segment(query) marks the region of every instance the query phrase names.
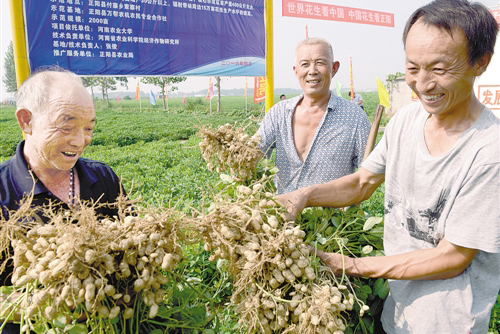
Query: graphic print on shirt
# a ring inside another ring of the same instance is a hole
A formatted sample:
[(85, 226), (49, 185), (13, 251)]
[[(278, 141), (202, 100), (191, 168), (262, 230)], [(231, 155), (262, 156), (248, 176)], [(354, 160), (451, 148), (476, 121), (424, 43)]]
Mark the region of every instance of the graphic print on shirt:
[(436, 237), (438, 223), (450, 193), (450, 189), (442, 189), (436, 203), (432, 207), (421, 209), (415, 208), (414, 202), (414, 198), (408, 198), (403, 193), (397, 182), (392, 181), (391, 184), (393, 188), (392, 194), (397, 194), (397, 196), (386, 195), (385, 215), (394, 215), (395, 221), (401, 222), (401, 227), (405, 228), (413, 238), (427, 242), (435, 246), (440, 242), (441, 238)]

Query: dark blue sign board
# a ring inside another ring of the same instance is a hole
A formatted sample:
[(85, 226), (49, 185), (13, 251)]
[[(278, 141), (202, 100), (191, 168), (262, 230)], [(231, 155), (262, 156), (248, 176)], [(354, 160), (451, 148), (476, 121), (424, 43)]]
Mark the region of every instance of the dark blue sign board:
[(185, 76), (189, 75), (210, 76), (265, 76), (265, 45), (264, 0), (48, 0), (24, 0), (25, 20), (29, 63), (32, 72), (39, 67), (57, 64), (80, 75), (145, 76)]

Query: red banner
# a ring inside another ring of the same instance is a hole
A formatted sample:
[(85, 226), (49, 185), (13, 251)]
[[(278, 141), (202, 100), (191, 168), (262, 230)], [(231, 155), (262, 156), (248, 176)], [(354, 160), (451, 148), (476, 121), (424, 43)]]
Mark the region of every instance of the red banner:
[(136, 88), (136, 100), (140, 100), (140, 84), (138, 80)]
[(499, 23), (500, 25), (500, 9), (495, 9), (497, 10), (491, 10), (492, 15), (494, 16), (498, 24)]
[(394, 27), (394, 13), (389, 13), (348, 7), (310, 2), (295, 0), (282, 0), (282, 16), (298, 17), (305, 18), (328, 20), (337, 21), (356, 23), (375, 25), (381, 26)]
[(214, 86), (212, 81), (212, 77), (210, 77), (209, 80), (209, 86), (206, 97), (206, 100), (211, 100), (214, 96)]
[(266, 77), (255, 77), (254, 84), (254, 103), (258, 103), (264, 101), (266, 97)]
[(500, 110), (500, 85), (478, 85), (478, 97), (481, 103), (487, 107), (492, 110)]

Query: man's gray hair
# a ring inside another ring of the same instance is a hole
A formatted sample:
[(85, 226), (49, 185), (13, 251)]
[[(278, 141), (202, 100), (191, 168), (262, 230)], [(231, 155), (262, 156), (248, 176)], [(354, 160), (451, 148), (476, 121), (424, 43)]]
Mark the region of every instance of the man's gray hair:
[(331, 44), (326, 39), (314, 37), (315, 38), (307, 38), (300, 41), (297, 45), (295, 50), (295, 54), (297, 54), (298, 49), (302, 46), (307, 45), (323, 45), (328, 51), (329, 60), (333, 63), (334, 59), (333, 49)]
[(82, 80), (74, 73), (56, 66), (55, 67), (45, 68), (35, 72), (23, 82), (17, 93), (16, 100), (16, 109), (27, 109), (34, 115), (38, 114), (39, 115), (47, 111), (49, 98), (52, 94), (55, 86), (62, 81), (67, 82), (73, 82), (84, 87)]

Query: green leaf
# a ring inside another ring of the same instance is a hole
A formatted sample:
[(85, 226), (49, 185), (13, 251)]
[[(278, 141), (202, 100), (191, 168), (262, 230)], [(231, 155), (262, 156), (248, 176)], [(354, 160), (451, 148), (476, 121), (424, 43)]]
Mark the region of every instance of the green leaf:
[(65, 328), (65, 327), (67, 324), (67, 319), (65, 315), (59, 314), (54, 320), (53, 322), (56, 327), (61, 328)]
[(328, 236), (334, 235), (333, 234), (335, 231), (335, 229), (331, 226), (327, 228), (325, 232), (325, 235)]
[(367, 285), (363, 285), (356, 289), (357, 290), (356, 293), (357, 297), (362, 300), (365, 301), (372, 292), (371, 288)]
[(367, 254), (371, 253), (373, 251), (373, 247), (371, 245), (367, 245), (362, 248), (362, 253), (366, 255)]
[(354, 205), (349, 207), (345, 210), (345, 214), (348, 215), (356, 215), (360, 209), (358, 206)]
[(369, 230), (375, 226), (383, 221), (383, 218), (381, 217), (371, 217), (367, 219), (363, 227), (364, 232), (365, 231)]
[(332, 225), (336, 228), (338, 228), (339, 224), (339, 221), (337, 217), (333, 216), (330, 220)]
[(378, 278), (375, 283), (374, 289), (374, 293), (380, 297), (378, 298), (384, 299), (386, 298), (389, 292), (389, 286), (387, 280), (386, 280), (382, 278)]
[(327, 239), (323, 237), (319, 234), (318, 233), (318, 237), (317, 241), (321, 244), (324, 245), (327, 241)]
[(87, 334), (88, 332), (88, 331), (87, 327), (83, 324), (78, 324), (74, 325), (69, 325), (64, 328), (64, 331), (70, 334)]
[(225, 183), (232, 183), (233, 181), (232, 177), (231, 176), (227, 174), (221, 173), (220, 176), (221, 180)]
[(228, 260), (224, 259), (218, 259), (216, 265), (217, 269), (220, 270), (226, 266), (227, 266), (228, 262)]
[(163, 330), (159, 329), (154, 329), (154, 330), (149, 333), (151, 334), (163, 334)]

